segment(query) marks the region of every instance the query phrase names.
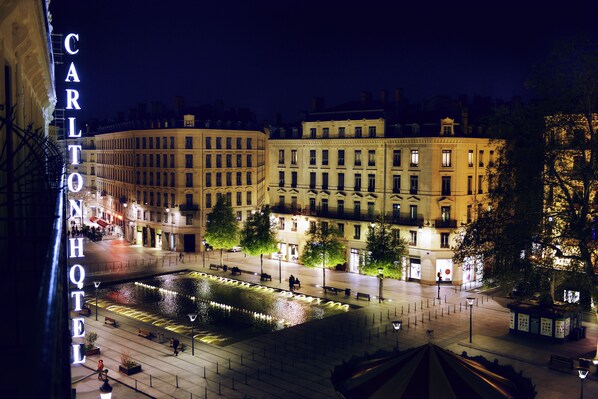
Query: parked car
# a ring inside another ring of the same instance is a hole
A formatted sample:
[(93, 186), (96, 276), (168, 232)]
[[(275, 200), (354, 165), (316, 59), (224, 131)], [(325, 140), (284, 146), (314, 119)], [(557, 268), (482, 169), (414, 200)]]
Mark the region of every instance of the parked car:
[(242, 251), (242, 247), (240, 246), (236, 246), (228, 250), (228, 252), (240, 252)]

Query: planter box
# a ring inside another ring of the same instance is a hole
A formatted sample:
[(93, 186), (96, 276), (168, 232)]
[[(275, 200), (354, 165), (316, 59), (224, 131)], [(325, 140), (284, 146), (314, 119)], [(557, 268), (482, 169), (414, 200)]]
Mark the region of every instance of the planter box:
[(100, 353), (100, 348), (98, 347), (94, 347), (94, 348), (87, 350), (85, 350), (85, 356), (99, 355)]
[(119, 365), (119, 372), (123, 373), (127, 375), (131, 375), (136, 373), (141, 372), (141, 364), (137, 364), (134, 366), (130, 367), (126, 367), (122, 365)]

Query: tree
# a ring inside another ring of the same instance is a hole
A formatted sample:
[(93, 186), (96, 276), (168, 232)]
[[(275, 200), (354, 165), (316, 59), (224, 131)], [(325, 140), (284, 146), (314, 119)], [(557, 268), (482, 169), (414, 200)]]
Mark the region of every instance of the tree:
[(402, 274), (402, 259), (407, 253), (407, 242), (399, 236), (399, 229), (391, 229), (391, 226), (383, 221), (381, 221), (372, 225), (369, 230), (367, 236), (365, 261), (361, 267), (362, 274), (377, 275), (379, 267), (384, 269), (383, 275), (393, 278), (401, 278)]
[(312, 225), (307, 233), (308, 239), (302, 253), (300, 260), (305, 266), (313, 268), (318, 267), (322, 267), (323, 275), (323, 287), (325, 287), (325, 272), (326, 268), (334, 267), (338, 264), (342, 264), (346, 261), (344, 244), (339, 241), (340, 234), (335, 228), (327, 226), (328, 224), (319, 222)]
[(241, 245), (246, 253), (253, 256), (260, 255), (260, 269), (262, 275), (263, 273), (263, 254), (276, 252), (278, 251), (277, 228), (275, 222), (271, 218), (271, 211), (269, 206), (263, 206), (246, 219), (241, 234)]
[(207, 216), (207, 220), (205, 238), (206, 242), (213, 247), (220, 250), (220, 265), (223, 265), (223, 249), (231, 248), (239, 244), (239, 227), (231, 206), (224, 196), (220, 196), (212, 210)]

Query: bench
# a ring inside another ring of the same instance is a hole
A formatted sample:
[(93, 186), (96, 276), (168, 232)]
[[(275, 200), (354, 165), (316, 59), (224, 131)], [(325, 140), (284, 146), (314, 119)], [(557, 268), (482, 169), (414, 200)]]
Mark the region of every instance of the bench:
[(272, 279), (271, 275), (267, 274), (268, 273), (263, 273), (261, 276), (260, 280), (262, 281), (266, 281), (267, 280), (272, 281)]
[(145, 338), (150, 339), (152, 338), (153, 334), (151, 331), (139, 328), (138, 331), (138, 335)]
[(234, 275), (241, 275), (242, 271), (237, 267), (236, 266), (231, 268), (231, 274)]
[(91, 315), (91, 311), (90, 308), (84, 307), (79, 312), (80, 315), (83, 316), (89, 316)]
[(366, 300), (371, 301), (370, 296), (370, 294), (365, 293), (357, 292), (356, 297), (358, 299), (368, 299)]
[(108, 317), (105, 317), (105, 321), (104, 324), (107, 325), (114, 327), (118, 327), (118, 324), (116, 320), (112, 318)]
[(555, 370), (570, 373), (573, 368), (573, 360), (567, 357), (554, 354), (551, 354), (550, 359), (550, 363), (549, 368)]
[(212, 269), (219, 270), (221, 266), (216, 264), (210, 264), (209, 267), (209, 269)]
[(337, 295), (339, 291), (343, 291), (342, 290), (337, 288), (328, 286), (324, 286), (325, 293), (326, 292), (331, 292)]
[(301, 283), (300, 281), (296, 279), (293, 285), (294, 287), (297, 286), (300, 288), (301, 288)]

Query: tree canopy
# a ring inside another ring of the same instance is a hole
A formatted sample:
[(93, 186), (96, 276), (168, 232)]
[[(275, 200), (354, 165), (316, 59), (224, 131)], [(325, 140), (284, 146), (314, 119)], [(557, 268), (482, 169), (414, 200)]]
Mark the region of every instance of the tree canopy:
[(240, 242), (243, 249), (247, 254), (254, 256), (260, 255), (260, 259), (261, 273), (263, 273), (263, 254), (268, 253), (273, 253), (278, 251), (277, 229), (276, 224), (271, 218), (271, 211), (269, 206), (264, 206), (252, 214), (245, 220), (243, 228), (241, 232), (241, 238)]
[(222, 250), (231, 248), (239, 244), (239, 226), (230, 204), (224, 196), (219, 196), (211, 212), (207, 216), (205, 239), (208, 244), (216, 249), (220, 249), (220, 262), (222, 266)]
[(379, 267), (384, 269), (383, 274), (388, 277), (397, 278), (401, 278), (402, 274), (402, 259), (407, 253), (407, 242), (401, 238), (398, 229), (392, 229), (391, 226), (383, 221), (381, 221), (373, 224), (368, 231), (367, 235), (365, 260), (361, 267), (362, 273), (372, 275), (377, 275)]
[(307, 234), (308, 238), (300, 259), (301, 263), (308, 267), (321, 267), (330, 268), (345, 262), (345, 245), (339, 241), (340, 236), (339, 232), (334, 228), (322, 223), (317, 222), (308, 230)]

